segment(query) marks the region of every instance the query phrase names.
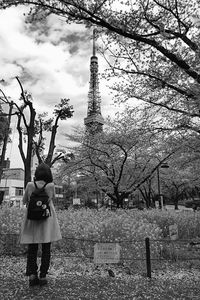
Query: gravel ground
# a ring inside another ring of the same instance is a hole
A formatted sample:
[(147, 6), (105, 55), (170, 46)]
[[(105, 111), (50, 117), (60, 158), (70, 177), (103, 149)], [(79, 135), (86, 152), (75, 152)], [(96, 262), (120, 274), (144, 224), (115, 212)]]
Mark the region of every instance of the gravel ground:
[(157, 299), (167, 300), (170, 299), (200, 299), (200, 270), (187, 270), (170, 267), (152, 274), (152, 279), (148, 279), (144, 275), (127, 273), (118, 270), (112, 267), (115, 276), (111, 277), (107, 269), (102, 267), (97, 269), (93, 264), (85, 263), (81, 265), (66, 259), (54, 259), (48, 277), (48, 285), (43, 287), (38, 286), (30, 288), (28, 285), (28, 278), (24, 276), (25, 264), (25, 259), (20, 257), (0, 257), (0, 300), (21, 299), (43, 299), (47, 300), (52, 299), (59, 300), (64, 299), (68, 300), (99, 299), (99, 300), (148, 299), (152, 300)]

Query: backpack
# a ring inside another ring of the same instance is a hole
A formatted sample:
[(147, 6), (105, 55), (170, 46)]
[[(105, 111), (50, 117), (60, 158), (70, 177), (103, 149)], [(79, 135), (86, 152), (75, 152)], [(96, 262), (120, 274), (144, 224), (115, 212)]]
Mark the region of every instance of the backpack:
[(46, 182), (42, 188), (38, 188), (35, 181), (34, 180), (35, 188), (35, 189), (30, 196), (30, 200), (28, 206), (28, 208), (27, 219), (32, 220), (44, 220), (48, 218), (51, 215), (49, 203), (49, 197), (46, 192), (45, 190), (45, 186), (48, 184)]

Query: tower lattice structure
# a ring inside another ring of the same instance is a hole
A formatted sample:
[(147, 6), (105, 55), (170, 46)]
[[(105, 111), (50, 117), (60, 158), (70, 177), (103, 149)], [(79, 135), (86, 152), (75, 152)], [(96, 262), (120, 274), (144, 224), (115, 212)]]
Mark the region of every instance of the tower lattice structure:
[(104, 119), (103, 118), (101, 114), (101, 98), (99, 90), (98, 66), (98, 59), (96, 55), (95, 42), (95, 31), (93, 31), (93, 55), (91, 56), (90, 63), (90, 81), (89, 86), (88, 101), (88, 105), (87, 116), (84, 120), (84, 123), (87, 131), (98, 132), (103, 130)]

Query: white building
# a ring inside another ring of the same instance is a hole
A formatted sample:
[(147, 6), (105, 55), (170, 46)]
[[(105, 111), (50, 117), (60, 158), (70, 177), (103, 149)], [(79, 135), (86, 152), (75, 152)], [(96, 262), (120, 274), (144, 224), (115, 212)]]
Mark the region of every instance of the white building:
[(7, 202), (11, 206), (23, 207), (22, 199), (24, 191), (24, 170), (21, 168), (11, 168), (7, 169), (4, 169), (2, 178), (0, 182), (0, 191), (3, 198), (4, 203)]

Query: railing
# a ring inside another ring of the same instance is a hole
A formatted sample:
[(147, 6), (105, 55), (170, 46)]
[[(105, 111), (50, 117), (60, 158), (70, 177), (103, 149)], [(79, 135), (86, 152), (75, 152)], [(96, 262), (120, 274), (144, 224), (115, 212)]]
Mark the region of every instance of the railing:
[[(94, 261), (94, 248), (95, 244), (103, 243), (116, 244), (120, 246), (120, 259), (118, 263), (122, 265), (129, 265), (134, 272), (142, 272), (150, 278), (152, 272), (163, 268), (165, 264), (173, 263), (177, 264), (186, 263), (184, 266), (191, 268), (191, 266), (200, 265), (200, 240), (174, 240), (164, 239), (154, 240), (147, 237), (145, 240), (141, 239), (117, 241), (106, 241), (90, 239), (67, 237), (63, 237), (63, 239), (55, 243), (52, 243), (52, 255), (62, 257), (76, 258), (83, 260), (87, 259), (91, 262)], [(0, 255), (6, 255), (25, 256), (27, 251), (27, 246), (19, 244), (19, 234), (0, 234)]]

